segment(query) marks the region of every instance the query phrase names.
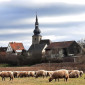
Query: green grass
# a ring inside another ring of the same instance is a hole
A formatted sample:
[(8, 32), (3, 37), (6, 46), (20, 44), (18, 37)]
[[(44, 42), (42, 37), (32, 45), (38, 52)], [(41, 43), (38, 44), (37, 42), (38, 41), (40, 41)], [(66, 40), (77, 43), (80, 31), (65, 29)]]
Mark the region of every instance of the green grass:
[(60, 81), (58, 82), (56, 81), (55, 83), (54, 79), (52, 82), (48, 82), (48, 79), (50, 78), (43, 78), (45, 79), (41, 78), (37, 78), (37, 79), (31, 77), (29, 78), (14, 78), (14, 80), (13, 81), (9, 81), (9, 78), (5, 78), (7, 79), (4, 81), (1, 80), (1, 76), (0, 79), (0, 85), (85, 85), (85, 78), (84, 80), (85, 75), (84, 73), (83, 77), (79, 78), (71, 78), (67, 81), (69, 82), (64, 82), (64, 79), (60, 79)]
[(0, 64), (0, 67), (9, 67), (11, 65), (7, 64)]

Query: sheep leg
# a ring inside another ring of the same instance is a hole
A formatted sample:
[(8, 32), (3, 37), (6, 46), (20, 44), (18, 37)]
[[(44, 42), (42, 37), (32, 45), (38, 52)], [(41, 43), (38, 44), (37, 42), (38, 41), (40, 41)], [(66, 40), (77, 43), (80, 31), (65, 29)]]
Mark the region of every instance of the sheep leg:
[(56, 83), (56, 78), (55, 81)]
[(10, 76), (10, 80), (11, 82), (11, 78)]
[(64, 80), (65, 82), (65, 77)]
[(67, 79), (66, 77), (66, 83), (67, 81), (68, 77)]
[(59, 83), (59, 79), (58, 77), (58, 81)]
[(77, 74), (77, 79), (79, 77)]
[(3, 82), (3, 78), (2, 76), (2, 80)]
[(38, 78), (38, 76), (35, 76), (35, 78)]
[(4, 76), (4, 80), (5, 82), (5, 78)]
[(44, 79), (44, 76), (43, 77)]
[(12, 80), (13, 82), (13, 78), (12, 76)]

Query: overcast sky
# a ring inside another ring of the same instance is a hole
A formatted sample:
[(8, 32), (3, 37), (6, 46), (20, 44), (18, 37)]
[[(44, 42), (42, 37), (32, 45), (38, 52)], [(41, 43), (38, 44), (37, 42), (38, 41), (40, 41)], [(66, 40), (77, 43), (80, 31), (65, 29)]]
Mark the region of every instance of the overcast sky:
[(14, 42), (21, 42), (23, 43), (25, 48), (28, 49), (32, 42), (32, 39), (33, 31), (35, 27), (35, 20), (36, 12), (37, 12), (39, 23), (39, 27), (41, 31), (41, 36), (42, 34), (43, 39), (49, 39), (54, 42), (60, 41), (64, 41), (75, 40), (77, 41), (83, 38), (85, 38), (85, 0), (0, 0), (0, 46), (8, 46), (8, 43), (13, 41)]

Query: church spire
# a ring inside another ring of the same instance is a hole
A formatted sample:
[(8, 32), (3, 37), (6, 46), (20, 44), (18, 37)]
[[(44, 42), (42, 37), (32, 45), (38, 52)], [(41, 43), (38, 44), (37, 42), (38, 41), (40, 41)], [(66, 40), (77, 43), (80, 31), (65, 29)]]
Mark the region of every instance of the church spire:
[(36, 15), (36, 20), (35, 25), (38, 25), (38, 21), (37, 14)]
[(39, 28), (38, 18), (37, 17), (37, 13), (36, 15), (36, 19), (35, 24), (34, 35), (39, 35), (41, 32)]

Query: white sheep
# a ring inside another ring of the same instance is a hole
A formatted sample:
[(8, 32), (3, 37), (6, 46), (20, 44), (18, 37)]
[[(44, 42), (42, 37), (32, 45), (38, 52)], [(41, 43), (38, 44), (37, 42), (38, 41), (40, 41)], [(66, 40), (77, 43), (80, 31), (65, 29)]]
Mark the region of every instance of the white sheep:
[(4, 80), (5, 82), (5, 77), (10, 77), (10, 80), (13, 80), (13, 72), (11, 71), (2, 71), (1, 73), (0, 71), (0, 75), (2, 78), (2, 82)]
[(37, 71), (36, 72), (35, 78), (36, 76), (36, 78), (41, 77), (42, 77), (44, 78), (47, 74), (48, 73), (44, 70), (39, 70)]
[(64, 78), (64, 82), (66, 80), (67, 81), (69, 77), (69, 74), (67, 70), (56, 70), (58, 71), (54, 71), (52, 75), (49, 79), (49, 82), (51, 82), (54, 78), (56, 82), (56, 79), (58, 79), (58, 82), (60, 78)]

